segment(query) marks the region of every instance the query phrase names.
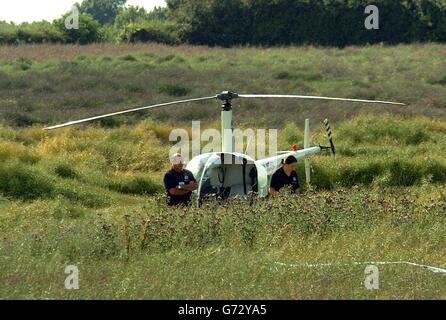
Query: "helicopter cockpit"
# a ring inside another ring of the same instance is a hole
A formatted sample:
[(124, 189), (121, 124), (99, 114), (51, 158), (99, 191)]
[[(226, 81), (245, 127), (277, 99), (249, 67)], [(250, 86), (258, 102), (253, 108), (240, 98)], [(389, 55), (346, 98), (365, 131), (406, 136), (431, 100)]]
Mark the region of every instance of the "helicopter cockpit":
[(213, 153), (209, 154), (205, 154), (195, 158), (188, 164), (187, 169), (193, 173), (199, 182), (198, 192), (197, 190), (198, 202), (205, 198), (215, 196), (220, 199), (225, 199), (240, 196), (246, 196), (253, 192), (260, 194), (265, 192), (267, 183), (266, 173), (264, 167), (256, 164), (255, 160), (246, 155), (237, 153)]

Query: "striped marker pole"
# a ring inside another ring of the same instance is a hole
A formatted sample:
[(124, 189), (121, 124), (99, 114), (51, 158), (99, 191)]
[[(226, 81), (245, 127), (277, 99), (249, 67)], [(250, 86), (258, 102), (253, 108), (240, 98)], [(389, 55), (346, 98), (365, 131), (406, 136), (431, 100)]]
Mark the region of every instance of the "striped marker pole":
[(332, 151), (333, 154), (335, 154), (335, 147), (333, 141), (332, 132), (330, 124), (327, 118), (326, 120), (325, 118), (324, 123), (325, 127), (330, 144)]
[[(306, 118), (305, 122), (304, 141), (304, 149), (310, 148), (310, 120)], [(311, 165), (309, 157), (305, 157), (305, 167), (306, 181), (308, 189), (311, 189)]]

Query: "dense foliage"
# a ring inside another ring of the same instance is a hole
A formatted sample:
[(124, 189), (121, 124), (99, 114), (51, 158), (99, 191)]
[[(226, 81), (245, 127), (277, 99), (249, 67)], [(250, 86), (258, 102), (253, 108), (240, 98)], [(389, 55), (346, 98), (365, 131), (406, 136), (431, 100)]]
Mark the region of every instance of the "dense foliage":
[[(17, 25), (0, 22), (0, 43), (43, 42), (91, 42), (104, 41), (155, 42), (171, 44), (180, 42), (215, 46), (230, 46), (247, 44), (264, 46), (310, 44), (328, 46), (340, 46), (376, 43), (401, 43), (435, 41), (442, 42), (446, 41), (446, 0), (379, 0), (372, 2), (379, 8), (379, 30), (367, 30), (364, 25), (367, 15), (364, 10), (370, 3), (365, 0), (273, 0), (168, 0), (166, 8), (156, 8), (150, 13), (141, 8), (125, 5), (127, 0), (84, 0), (79, 6), (82, 21), (81, 28), (87, 28), (76, 33), (66, 33), (60, 23), (56, 21), (52, 24), (47, 22)], [(89, 16), (102, 26), (94, 26), (85, 19)]]
[(100, 23), (103, 24), (112, 23), (120, 11), (124, 6), (128, 0), (83, 0), (79, 8), (81, 13), (85, 14), (89, 14), (91, 16)]
[(272, 45), (311, 44), (340, 46), (381, 42), (394, 43), (421, 41), (446, 41), (446, 2), (439, 0), (409, 0), (399, 1), (379, 0), (372, 3), (379, 8), (380, 30), (367, 30), (364, 25), (366, 8), (371, 2), (362, 0), (349, 1), (291, 0), (229, 0), (225, 1), (211, 0), (198, 1), (186, 0), (169, 0), (168, 4), (181, 28), (183, 39), (191, 43), (229, 46), (237, 44)]

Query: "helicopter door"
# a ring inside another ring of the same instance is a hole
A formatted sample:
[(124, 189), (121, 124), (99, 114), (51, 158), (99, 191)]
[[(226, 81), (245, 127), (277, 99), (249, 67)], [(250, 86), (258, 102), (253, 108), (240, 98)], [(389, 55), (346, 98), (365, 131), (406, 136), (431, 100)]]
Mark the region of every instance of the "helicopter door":
[[(244, 160), (242, 164), (231, 164), (223, 165), (219, 170), (223, 172), (219, 176), (219, 181), (215, 181), (221, 184), (221, 189), (228, 189), (228, 197), (245, 196), (255, 190), (257, 183), (257, 175), (254, 163), (249, 163)], [(225, 178), (221, 180), (220, 176)]]
[(202, 174), (200, 178), (199, 183), (197, 194), (198, 194), (197, 199), (197, 205), (200, 205), (202, 199), (208, 195), (217, 194), (219, 191), (218, 187), (211, 185), (211, 177), (213, 173), (213, 169), (217, 168), (221, 163), (219, 155), (212, 155), (207, 161), (203, 169)]

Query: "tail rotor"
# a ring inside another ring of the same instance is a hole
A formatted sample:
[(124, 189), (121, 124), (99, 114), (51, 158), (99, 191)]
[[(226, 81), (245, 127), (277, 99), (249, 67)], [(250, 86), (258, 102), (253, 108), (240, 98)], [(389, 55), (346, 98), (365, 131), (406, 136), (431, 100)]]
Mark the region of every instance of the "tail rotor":
[(336, 150), (335, 147), (333, 140), (332, 134), (332, 130), (329, 122), (327, 118), (326, 120), (325, 118), (324, 123), (327, 134), (328, 139), (330, 143), (330, 148), (334, 156), (336, 154)]
[[(304, 147), (305, 149), (310, 148), (310, 142), (311, 144), (310, 137), (310, 120), (306, 118), (305, 122), (304, 141)], [(310, 160), (307, 156), (304, 161), (305, 165), (305, 171), (307, 187), (310, 188), (311, 180), (311, 164)]]

